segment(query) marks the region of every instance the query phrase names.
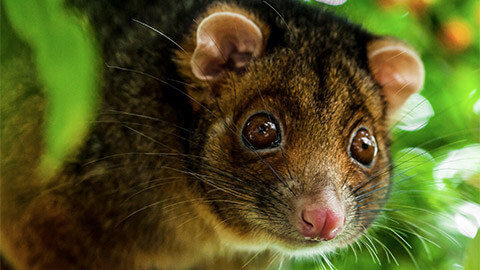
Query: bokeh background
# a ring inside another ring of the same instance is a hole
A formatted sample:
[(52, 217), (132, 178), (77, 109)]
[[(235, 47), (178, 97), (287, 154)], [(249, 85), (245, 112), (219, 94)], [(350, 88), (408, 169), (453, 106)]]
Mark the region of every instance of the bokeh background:
[[(304, 4), (323, 6), (348, 17), (374, 33), (398, 37), (407, 41), (419, 52), (425, 64), (426, 79), (423, 91), (409, 100), (392, 131), (393, 142), (392, 149), (395, 165), (395, 179), (390, 201), (376, 223), (360, 241), (349, 248), (329, 256), (298, 260), (283, 260), (282, 269), (457, 269), (480, 270), (480, 193), (480, 5), (479, 0), (349, 0), (341, 6), (330, 6), (310, 0)], [(94, 98), (98, 90), (98, 82), (101, 77), (101, 60), (87, 22), (82, 15), (64, 11), (62, 0), (40, 0), (34, 1), (2, 0), (0, 29), (1, 89), (2, 96), (15, 89), (17, 76), (35, 76), (41, 82), (48, 100), (45, 157), (41, 167), (47, 171), (59, 166), (67, 154), (72, 151), (88, 129), (88, 122), (92, 119), (98, 101)], [(17, 70), (24, 65), (25, 70)]]

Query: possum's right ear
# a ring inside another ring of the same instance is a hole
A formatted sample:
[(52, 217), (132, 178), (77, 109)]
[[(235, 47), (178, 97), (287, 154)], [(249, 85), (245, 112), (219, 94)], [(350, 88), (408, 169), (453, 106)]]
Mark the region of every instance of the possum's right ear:
[(425, 73), (423, 64), (417, 53), (411, 48), (400, 41), (388, 38), (384, 38), (371, 41), (367, 46), (369, 65), (370, 70), (374, 76), (375, 80), (379, 83), (382, 88), (383, 95), (387, 103), (387, 112), (389, 116), (393, 115), (405, 102), (411, 95), (420, 91), (423, 86)]
[(260, 27), (254, 21), (243, 14), (231, 11), (221, 11), (211, 14), (202, 20), (198, 26), (196, 33), (196, 46), (190, 61), (191, 66), (191, 70), (196, 78), (203, 81), (211, 81), (218, 78), (227, 71), (242, 72), (252, 59), (259, 56), (263, 52), (265, 36)]

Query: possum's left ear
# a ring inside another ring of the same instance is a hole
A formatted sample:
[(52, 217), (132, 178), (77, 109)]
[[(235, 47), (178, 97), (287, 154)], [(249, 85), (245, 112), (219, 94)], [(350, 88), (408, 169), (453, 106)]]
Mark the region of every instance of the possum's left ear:
[(370, 70), (374, 76), (375, 80), (380, 84), (384, 96), (387, 102), (388, 115), (392, 115), (397, 111), (413, 93), (419, 92), (423, 86), (425, 73), (423, 63), (415, 51), (408, 46), (401, 42), (393, 39), (379, 39), (371, 41), (367, 46), (369, 66)]
[(259, 26), (252, 20), (243, 14), (229, 11), (222, 11), (213, 13), (201, 21), (196, 32), (196, 47), (191, 59), (191, 65), (192, 71), (196, 78), (201, 80), (208, 81), (215, 80), (226, 71), (234, 71), (239, 72), (243, 70), (254, 57), (258, 57), (262, 52), (264, 48), (264, 36)]

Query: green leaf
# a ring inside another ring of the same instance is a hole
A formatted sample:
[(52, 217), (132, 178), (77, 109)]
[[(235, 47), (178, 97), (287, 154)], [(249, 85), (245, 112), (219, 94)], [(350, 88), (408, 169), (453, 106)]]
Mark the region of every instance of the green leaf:
[(80, 20), (66, 13), (62, 0), (47, 0), (29, 1), (5, 0), (4, 4), (7, 15), (16, 31), (30, 44), (35, 57), (36, 67), (47, 98), (46, 127), (46, 149), (40, 167), (43, 171), (51, 173), (58, 167), (68, 154), (78, 146), (88, 129), (89, 123), (92, 119), (97, 101), (98, 82), (100, 71), (98, 63), (99, 57), (92, 36), (88, 30), (80, 25)]
[(471, 245), (468, 250), (465, 266), (464, 270), (478, 270), (480, 266), (480, 230), (479, 230), (476, 235), (476, 236), (472, 242)]

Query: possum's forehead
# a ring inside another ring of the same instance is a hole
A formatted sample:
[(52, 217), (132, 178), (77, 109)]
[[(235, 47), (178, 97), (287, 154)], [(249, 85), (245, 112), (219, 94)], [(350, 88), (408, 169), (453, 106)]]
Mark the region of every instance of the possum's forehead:
[[(280, 48), (261, 59), (255, 60), (240, 80), (230, 82), (231, 92), (243, 96), (243, 104), (237, 104), (240, 109), (247, 110), (251, 108), (279, 109), (297, 119), (318, 119), (322, 117), (324, 121), (328, 115), (342, 116), (338, 120), (342, 122), (352, 118), (352, 114), (364, 114), (376, 121), (382, 119), (383, 109), (383, 103), (376, 87), (367, 71), (359, 67), (355, 60), (349, 59), (347, 55), (338, 54), (326, 56), (322, 59), (314, 57), (304, 57), (286, 48)], [(343, 124), (339, 122), (335, 124)]]

